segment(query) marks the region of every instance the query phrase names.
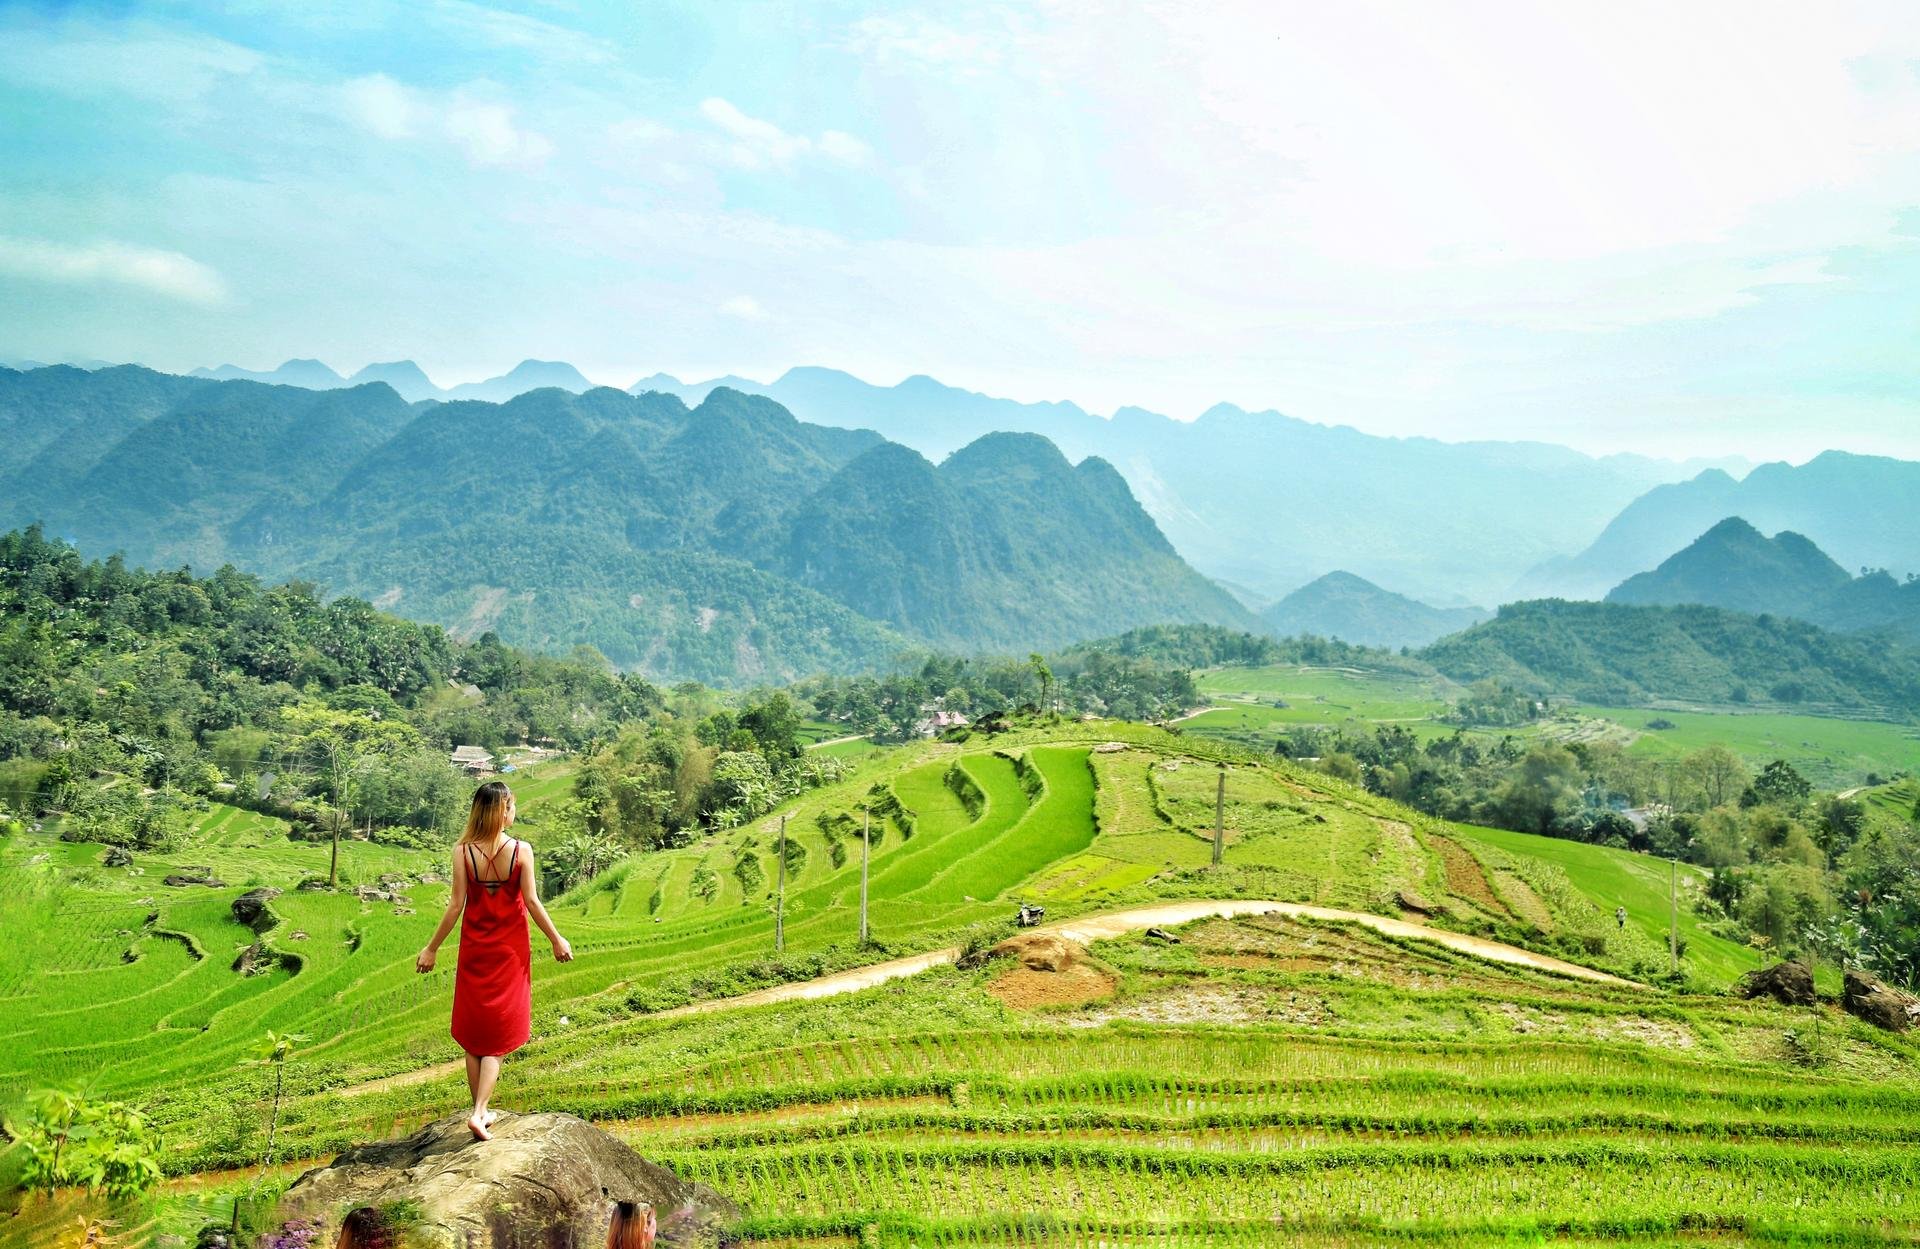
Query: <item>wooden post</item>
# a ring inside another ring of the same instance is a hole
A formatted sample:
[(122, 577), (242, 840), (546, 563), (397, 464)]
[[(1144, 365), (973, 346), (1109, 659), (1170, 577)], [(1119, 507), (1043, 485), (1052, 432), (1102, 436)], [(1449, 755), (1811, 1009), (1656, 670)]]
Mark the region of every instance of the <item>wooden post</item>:
[(1218, 767), (1216, 798), (1216, 816), (1211, 863), (1218, 866), (1222, 861), (1224, 838), (1224, 789), (1226, 773), (1226, 765), (1222, 762)]
[(1670, 885), (1670, 962), (1672, 971), (1677, 974), (1678, 968), (1677, 927), (1677, 857), (1671, 860)]
[(776, 954), (782, 953), (784, 944), (783, 923), (785, 867), (785, 853), (787, 816), (783, 814), (780, 821), (777, 852), (777, 878), (776, 901), (775, 946)]
[(869, 940), (868, 899), (870, 840), (870, 810), (863, 808), (862, 854), (861, 861), (859, 927), (859, 939), (864, 944)]

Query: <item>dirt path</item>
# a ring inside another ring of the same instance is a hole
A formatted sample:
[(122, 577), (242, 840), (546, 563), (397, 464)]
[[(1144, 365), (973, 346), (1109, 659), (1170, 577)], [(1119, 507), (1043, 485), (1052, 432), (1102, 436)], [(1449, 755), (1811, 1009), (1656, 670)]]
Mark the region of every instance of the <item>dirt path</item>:
[(870, 735), (864, 734), (851, 735), (817, 741), (808, 745), (805, 749), (809, 750), (866, 739)]
[[(1510, 945), (1379, 915), (1280, 901), (1231, 899), (1179, 901), (1085, 916), (1040, 926), (1032, 931), (1050, 933), (1084, 944), (1154, 927), (1172, 927), (1200, 919), (1276, 913), (1292, 917), (1356, 923), (1392, 937), (1420, 939), (1491, 961), (1551, 972), (1608, 985), (1645, 989), (1643, 984)], [(646, 1018), (671, 1019), (777, 1003), (809, 1000), (856, 992), (957, 961), (961, 949), (951, 946), (798, 982), (779, 985), (741, 995), (698, 1002), (657, 1012)], [(416, 1069), (338, 1090), (349, 1096), (423, 1083), (463, 1071), (463, 1060)]]

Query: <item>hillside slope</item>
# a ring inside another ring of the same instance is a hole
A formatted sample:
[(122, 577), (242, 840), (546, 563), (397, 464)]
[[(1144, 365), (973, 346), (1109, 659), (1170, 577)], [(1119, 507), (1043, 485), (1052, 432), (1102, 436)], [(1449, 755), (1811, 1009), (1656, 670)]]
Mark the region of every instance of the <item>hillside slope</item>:
[(1920, 660), (1909, 650), (1820, 629), (1814, 625), (1784, 617), (1752, 616), (1708, 606), (1656, 606), (1538, 600), (1502, 605), (1494, 618), (1426, 647), (1419, 656), (1450, 678), (1465, 682), (1493, 677), (1541, 693), (1607, 705), (1659, 705), (1670, 702), (1755, 706), (1775, 704), (1805, 711), (1827, 711), (1904, 718), (1920, 701)]

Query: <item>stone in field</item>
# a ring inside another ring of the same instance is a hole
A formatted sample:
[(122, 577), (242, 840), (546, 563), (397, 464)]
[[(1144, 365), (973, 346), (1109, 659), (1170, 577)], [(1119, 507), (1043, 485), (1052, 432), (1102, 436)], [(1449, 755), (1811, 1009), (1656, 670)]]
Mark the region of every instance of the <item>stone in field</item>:
[(107, 867), (122, 867), (131, 866), (134, 861), (130, 851), (123, 847), (113, 846), (107, 849), (102, 860), (103, 865)]
[(618, 1203), (629, 1203), (623, 1217), (644, 1219), (650, 1206), (657, 1223), (657, 1244), (669, 1246), (716, 1246), (721, 1228), (739, 1215), (734, 1203), (705, 1186), (682, 1181), (670, 1171), (645, 1160), (628, 1145), (570, 1114), (525, 1114), (501, 1113), (491, 1128), (492, 1140), (475, 1141), (461, 1115), (442, 1119), (405, 1138), (355, 1146), (326, 1166), (307, 1171), (286, 1191), (281, 1217), (311, 1219), (322, 1225), (314, 1244), (332, 1245), (353, 1212), (409, 1199), (418, 1202), (424, 1217), (409, 1233), (409, 1243), (423, 1246), (506, 1245), (605, 1245)]
[(1861, 971), (1850, 969), (1845, 972), (1842, 1005), (1850, 1013), (1886, 1030), (1903, 1032), (1920, 1021), (1920, 999), (1885, 984)]
[(1817, 999), (1810, 970), (1804, 963), (1787, 961), (1748, 974), (1741, 986), (1742, 995), (1750, 999), (1768, 995), (1784, 1005), (1813, 1006)]
[(250, 891), (233, 900), (231, 907), (236, 920), (257, 932), (262, 932), (273, 926), (275, 919), (266, 904), (272, 899), (281, 895), (281, 890), (270, 887), (261, 887)]

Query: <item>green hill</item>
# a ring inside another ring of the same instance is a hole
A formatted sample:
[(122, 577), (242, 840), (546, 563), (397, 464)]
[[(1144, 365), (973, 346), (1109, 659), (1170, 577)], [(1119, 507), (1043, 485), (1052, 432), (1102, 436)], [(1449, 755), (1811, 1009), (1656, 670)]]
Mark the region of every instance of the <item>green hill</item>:
[(1476, 607), (1442, 609), (1384, 589), (1350, 573), (1335, 570), (1295, 590), (1261, 612), (1262, 622), (1279, 637), (1307, 634), (1338, 639), (1359, 645), (1385, 648), (1418, 647), (1485, 619), (1489, 613)]
[(1908, 650), (1824, 630), (1786, 617), (1749, 615), (1706, 606), (1658, 606), (1540, 600), (1503, 605), (1494, 618), (1422, 649), (1419, 657), (1447, 676), (1462, 683), (1491, 678), (1542, 693), (1605, 705), (1646, 705), (1663, 702), (1786, 707), (1902, 718), (1920, 702), (1920, 661)]
[(872, 669), (911, 644), (1026, 651), (1167, 619), (1251, 625), (1240, 605), (1181, 561), (1111, 467), (1093, 458), (1074, 466), (1037, 435), (989, 435), (935, 467), (870, 432), (802, 423), (772, 400), (717, 387), (692, 411), (671, 394), (544, 388), (498, 404), (468, 401), (408, 405), (382, 382), (323, 390), (185, 378), (125, 369), (0, 371), (0, 429), (20, 436), (0, 443), (0, 524), (43, 520), (50, 531), (149, 565), (238, 563), (274, 576), (308, 578), (472, 638), (491, 629), (510, 641), (561, 651), (583, 644), (652, 675), (730, 682), (786, 679), (808, 671)]
[(1834, 629), (1853, 632), (1881, 631), (1911, 642), (1920, 640), (1920, 580), (1897, 581), (1883, 569), (1855, 578), (1802, 535), (1784, 531), (1768, 539), (1739, 517), (1728, 517), (1653, 570), (1630, 577), (1606, 595), (1609, 602), (1641, 604), (1702, 604), (1746, 612), (1786, 614)]
[[(1092, 1230), (1205, 1244), (1308, 1243), (1389, 1233), (1462, 1244), (1580, 1229), (1592, 1244), (1711, 1227), (1730, 1237), (1761, 1228), (1854, 1243), (1913, 1204), (1920, 1051), (1824, 1007), (1823, 1019), (1716, 991), (1757, 956), (1706, 931), (1690, 912), (1702, 875), (1681, 875), (1689, 992), (1592, 984), (1350, 924), (1271, 915), (1188, 923), (1176, 946), (1130, 934), (1096, 942), (1070, 975), (1002, 963), (936, 970), (846, 996), (702, 1014), (668, 1014), (678, 1006), (950, 942), (1004, 936), (1014, 898), (1044, 902), (1050, 919), (1181, 897), (1256, 897), (1312, 903), (1497, 937), (1647, 980), (1665, 967), (1665, 866), (1631, 854), (1443, 825), (1303, 768), (1259, 762), (1138, 725), (1069, 722), (867, 755), (853, 774), (743, 826), (628, 860), (548, 906), (577, 953), (564, 967), (536, 955), (534, 1040), (510, 1062), (498, 1104), (582, 1114), (741, 1201), (744, 1242), (930, 1244), (1070, 1241)], [(121, 1207), (123, 1225), (184, 1233), (223, 1214), (263, 1144), (265, 1072), (239, 1064), (265, 1028), (302, 1032), (277, 1129), (278, 1182), (351, 1141), (386, 1135), (457, 1107), (463, 1090), (444, 1062), (451, 956), (428, 978), (410, 966), (445, 897), (440, 854), (356, 846), (355, 879), (401, 877), (399, 901), (293, 890), (273, 899), (268, 945), (291, 956), (268, 975), (235, 974), (227, 950), (254, 939), (228, 909), (243, 884), (288, 885), (298, 869), (272, 835), (222, 822), (177, 854), (138, 857), (139, 876), (95, 866), (90, 850), (24, 831), (0, 841), (1, 915), (60, 901), (47, 941), (9, 944), (0, 960), (0, 993), (17, 1004), (6, 1077), (77, 1078), (148, 1107), (168, 1139), (168, 1181), (146, 1207)], [(873, 947), (856, 945), (861, 810), (871, 805)], [(1219, 762), (1226, 762), (1225, 865), (1207, 867)], [(157, 887), (158, 876), (187, 862), (208, 865), (229, 887)], [(28, 1231), (71, 1221), (79, 1201), (27, 1206), (13, 1226)], [(786, 834), (785, 955), (771, 953), (782, 817)], [(534, 806), (525, 834), (541, 841), (546, 808)]]

